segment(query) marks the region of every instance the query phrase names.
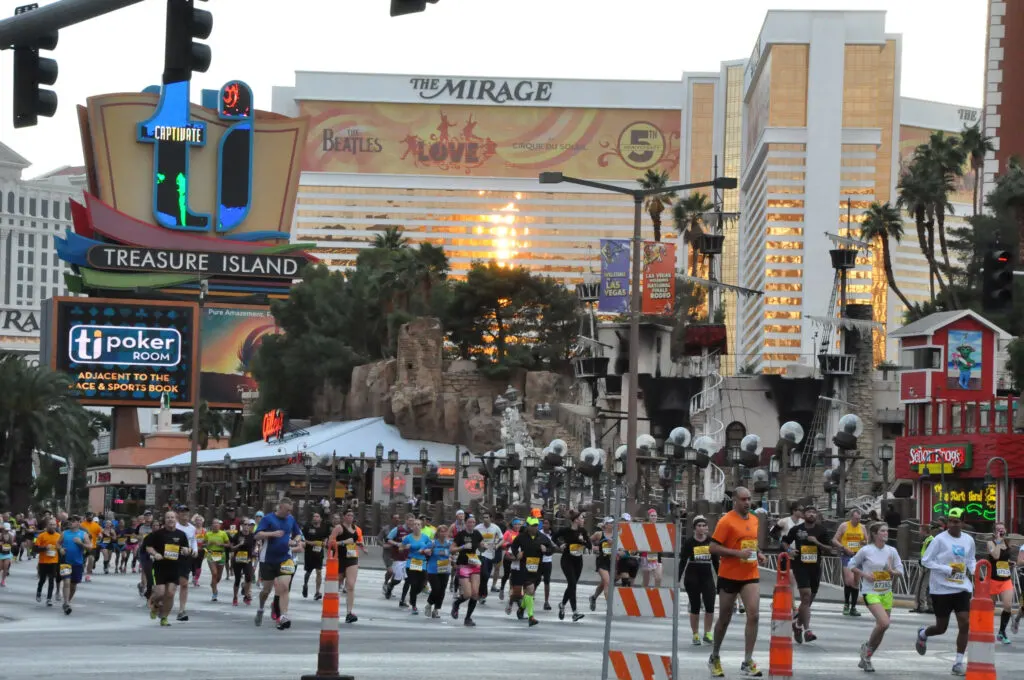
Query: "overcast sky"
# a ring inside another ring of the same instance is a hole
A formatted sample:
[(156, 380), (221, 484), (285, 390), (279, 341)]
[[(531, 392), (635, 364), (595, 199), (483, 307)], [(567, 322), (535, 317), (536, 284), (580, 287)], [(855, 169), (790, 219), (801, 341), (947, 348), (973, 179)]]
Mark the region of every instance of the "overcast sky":
[[(198, 101), (198, 89), (214, 89), (236, 77), (252, 85), (258, 108), (270, 109), (272, 86), (293, 84), (295, 70), (310, 70), (480, 76), (677, 80), (684, 71), (718, 70), (721, 61), (748, 57), (768, 9), (886, 9), (886, 31), (903, 34), (902, 95), (980, 107), (983, 95), (986, 0), (715, 0), (441, 0), (421, 14), (390, 19), (388, 0), (213, 0), (196, 4), (214, 13), (212, 69), (194, 79), (193, 100)], [(162, 70), (165, 2), (146, 0), (137, 5), (65, 30), (54, 55), (61, 69), (56, 88), (61, 103), (54, 119), (41, 118), (38, 127), (15, 131), (12, 125), (11, 52), (0, 52), (0, 139), (34, 163), (26, 174), (33, 177), (56, 167), (81, 163), (81, 146), (74, 110), (89, 95), (113, 92), (134, 92), (159, 81)], [(4, 1), (1, 8), (9, 15), (28, 0)]]

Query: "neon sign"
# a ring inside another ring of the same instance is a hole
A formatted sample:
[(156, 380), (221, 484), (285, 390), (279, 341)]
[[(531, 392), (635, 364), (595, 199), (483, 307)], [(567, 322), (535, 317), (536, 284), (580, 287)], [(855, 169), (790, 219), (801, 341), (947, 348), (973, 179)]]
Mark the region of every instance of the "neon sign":
[(922, 472), (921, 467), (926, 465), (929, 473), (942, 473), (949, 474), (959, 470), (971, 469), (972, 461), (972, 447), (967, 443), (947, 446), (911, 446), (908, 453), (908, 461), (910, 466), (918, 466), (918, 474)]
[(995, 521), (997, 513), (997, 484), (987, 484), (982, 489), (955, 489), (947, 490), (943, 488), (942, 484), (936, 484), (933, 488), (933, 497), (938, 498), (932, 509), (933, 515), (948, 515), (949, 510), (956, 508), (964, 509), (964, 520), (987, 521)]
[(218, 101), (218, 119), (232, 123), (220, 140), (217, 151), (218, 173), (216, 216), (195, 211), (190, 207), (189, 168), (192, 147), (206, 146), (207, 126), (205, 122), (191, 119), (190, 104), (190, 82), (184, 81), (163, 85), (158, 106), (152, 117), (138, 124), (137, 141), (153, 145), (153, 213), (157, 224), (170, 229), (203, 232), (212, 231), (215, 223), (217, 232), (229, 232), (243, 222), (250, 210), (252, 198), (254, 128), (254, 114), (251, 88), (241, 81), (231, 81), (220, 89)]

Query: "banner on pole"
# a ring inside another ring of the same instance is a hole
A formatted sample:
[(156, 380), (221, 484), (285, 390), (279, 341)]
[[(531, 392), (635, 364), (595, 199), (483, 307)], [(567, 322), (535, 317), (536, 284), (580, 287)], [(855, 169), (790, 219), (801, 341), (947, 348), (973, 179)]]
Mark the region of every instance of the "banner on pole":
[(629, 312), (630, 288), (630, 241), (626, 239), (602, 239), (600, 243), (601, 269), (600, 294), (598, 308), (598, 312), (623, 314)]
[(676, 247), (674, 243), (643, 242), (643, 261), (642, 314), (669, 316), (673, 314), (675, 293), (675, 275)]

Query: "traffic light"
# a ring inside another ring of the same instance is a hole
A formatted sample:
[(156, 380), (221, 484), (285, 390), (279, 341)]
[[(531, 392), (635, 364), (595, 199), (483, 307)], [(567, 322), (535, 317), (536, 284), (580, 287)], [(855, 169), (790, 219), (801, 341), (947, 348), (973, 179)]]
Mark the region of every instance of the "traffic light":
[(164, 83), (168, 84), (192, 80), (192, 72), (207, 72), (211, 62), (211, 51), (210, 46), (192, 41), (196, 39), (205, 40), (210, 36), (213, 26), (213, 17), (210, 12), (194, 8), (194, 0), (167, 0), (167, 8)]
[[(51, 31), (25, 44), (14, 44), (14, 128), (22, 128), (37, 125), (38, 116), (52, 117), (56, 112), (58, 104), (57, 94), (51, 90), (42, 89), (40, 85), (54, 85), (58, 76), (58, 65), (56, 61), (39, 55), (39, 50), (54, 50), (58, 42), (58, 31)], [(34, 9), (38, 5), (29, 5), (17, 8), (16, 15)]]
[(1012, 259), (1008, 250), (989, 250), (985, 256), (983, 266), (983, 310), (988, 311), (1003, 311), (1012, 304), (1013, 281), (1013, 268)]
[(391, 5), (390, 14), (392, 17), (426, 11), (426, 2), (435, 3), (439, 0), (391, 0)]

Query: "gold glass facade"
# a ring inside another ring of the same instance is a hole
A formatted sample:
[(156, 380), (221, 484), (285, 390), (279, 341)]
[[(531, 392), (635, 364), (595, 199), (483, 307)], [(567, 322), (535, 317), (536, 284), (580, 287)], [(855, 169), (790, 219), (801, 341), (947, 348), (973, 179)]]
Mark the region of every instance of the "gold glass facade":
[(464, 276), (474, 260), (494, 260), (554, 276), (572, 285), (599, 273), (599, 239), (632, 237), (632, 203), (598, 194), (348, 187), (301, 186), (298, 198), (294, 232), (297, 240), (316, 243), (316, 253), (329, 267), (346, 268), (353, 266), (358, 253), (389, 227), (398, 227), (413, 244), (427, 242), (444, 247), (450, 261), (452, 276)]
[[(743, 105), (743, 65), (737, 65), (726, 68), (725, 110), (724, 115), (723, 161), (722, 170), (724, 176), (739, 178), (741, 169)], [(738, 285), (739, 249), (739, 219), (732, 218), (724, 220), (723, 229), (724, 237), (721, 264), (721, 280), (732, 285)], [(721, 296), (721, 303), (725, 311), (726, 319), (728, 350), (723, 366), (726, 375), (735, 374), (736, 330), (737, 307), (735, 295), (727, 294)], [(723, 191), (723, 207), (725, 212), (735, 215), (739, 210), (739, 189)]]
[(805, 127), (807, 123), (807, 98), (809, 45), (772, 45), (770, 104), (769, 126), (774, 127)]
[(689, 167), (690, 183), (705, 182), (713, 179), (714, 155), (713, 143), (715, 91), (715, 83), (695, 83), (691, 85), (690, 100), (690, 115), (689, 128), (690, 132)]

